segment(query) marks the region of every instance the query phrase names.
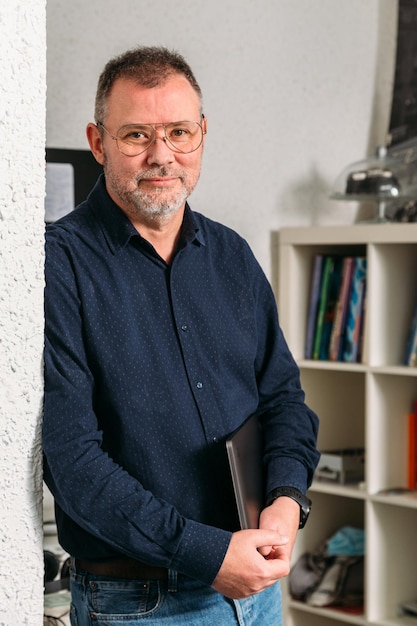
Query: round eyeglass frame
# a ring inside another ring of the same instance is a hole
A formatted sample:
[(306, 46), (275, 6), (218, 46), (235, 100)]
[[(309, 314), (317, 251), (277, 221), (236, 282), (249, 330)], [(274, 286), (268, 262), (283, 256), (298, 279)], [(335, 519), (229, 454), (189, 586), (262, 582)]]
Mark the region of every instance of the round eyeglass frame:
[(134, 157), (144, 153), (157, 139), (157, 135), (156, 133), (157, 127), (162, 127), (164, 130), (164, 136), (161, 138), (164, 142), (173, 152), (177, 152), (183, 154), (190, 154), (200, 148), (203, 142), (204, 135), (208, 132), (203, 128), (202, 124), (205, 119), (204, 113), (201, 117), (201, 123), (193, 120), (186, 120), (191, 121), (199, 126), (201, 130), (201, 139), (198, 145), (194, 148), (186, 152), (178, 148), (178, 147), (171, 143), (166, 134), (166, 127), (172, 124), (180, 124), (186, 122), (185, 120), (176, 122), (145, 124), (138, 124), (138, 126), (147, 126), (153, 129), (153, 134), (145, 148), (134, 154), (128, 154), (122, 150), (119, 144), (119, 140), (118, 135), (121, 130), (127, 126), (135, 126), (135, 124), (122, 125), (114, 136), (104, 125), (104, 123), (97, 119), (96, 126), (103, 129), (107, 133), (111, 139), (115, 141), (119, 152), (125, 156), (130, 157)]

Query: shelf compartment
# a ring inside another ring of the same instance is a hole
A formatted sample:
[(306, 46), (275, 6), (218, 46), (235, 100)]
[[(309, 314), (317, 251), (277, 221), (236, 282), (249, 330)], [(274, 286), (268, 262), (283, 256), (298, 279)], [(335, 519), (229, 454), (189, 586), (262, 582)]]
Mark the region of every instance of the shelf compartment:
[(416, 624), (417, 620), (401, 616), (399, 612), (399, 606), (401, 602), (417, 599), (417, 578), (410, 572), (415, 572), (415, 565), (417, 561), (417, 543), (415, 539), (415, 533), (417, 526), (417, 510), (396, 507), (378, 502), (369, 502), (367, 511), (368, 545), (367, 588), (367, 610), (368, 620), (374, 623), (396, 625), (412, 623)]
[(314, 491), (310, 491), (309, 496), (312, 501), (312, 510), (308, 522), (308, 535), (300, 532), (297, 539), (293, 559), (293, 563), (303, 552), (311, 552), (316, 550), (339, 529), (345, 526), (352, 526), (358, 528), (364, 528), (365, 520), (365, 502), (360, 499)]
[[(280, 321), (286, 337), (295, 358), (299, 361), (304, 357), (305, 351), (306, 332), (309, 309), (310, 286), (315, 254), (333, 255), (348, 255), (365, 256), (367, 248), (365, 244), (337, 245), (318, 245), (299, 245), (285, 247), (281, 253), (281, 257), (279, 276), (280, 291), (286, 293), (286, 300), (280, 303)], [(294, 290), (294, 285), (298, 286)]]
[(367, 431), (366, 436), (367, 446), (367, 486), (370, 494), (377, 494), (380, 490), (398, 487), (407, 487), (408, 437), (408, 416), (412, 409), (413, 403), (417, 398), (416, 378), (410, 376), (379, 374), (369, 374), (367, 396)]
[(408, 335), (417, 299), (417, 283), (414, 270), (417, 266), (417, 244), (385, 244), (381, 245), (369, 246), (368, 255), (368, 284), (367, 309), (368, 321), (373, 320), (368, 325), (368, 354), (370, 366), (388, 365), (399, 365), (403, 363)]
[[(343, 497), (312, 491), (308, 493), (313, 502), (312, 511), (308, 523), (308, 535), (304, 534), (304, 531), (300, 532), (295, 547), (292, 560), (293, 564), (306, 552), (313, 552), (318, 549), (339, 530), (346, 525), (358, 528), (364, 528), (365, 520), (365, 501), (353, 498)], [(291, 609), (291, 619), (288, 623), (295, 626), (312, 626), (328, 624), (332, 626), (345, 622), (356, 624), (366, 624), (363, 614), (343, 611), (328, 607), (319, 608), (291, 599), (287, 587), (285, 598)], [(288, 587), (288, 581), (284, 584)]]
[(364, 426), (365, 380), (365, 375), (358, 370), (344, 371), (338, 368), (332, 369), (301, 368), (301, 381), (306, 394), (306, 402), (318, 415), (320, 419), (318, 450), (328, 450), (346, 448), (363, 448), (365, 443)]

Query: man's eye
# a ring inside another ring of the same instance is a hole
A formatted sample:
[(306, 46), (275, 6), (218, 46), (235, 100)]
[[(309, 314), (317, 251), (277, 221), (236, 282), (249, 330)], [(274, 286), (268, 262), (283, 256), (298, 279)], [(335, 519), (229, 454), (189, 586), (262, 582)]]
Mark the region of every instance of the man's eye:
[(183, 143), (191, 140), (195, 134), (195, 129), (190, 127), (184, 126), (179, 126), (181, 127), (176, 127), (170, 130), (168, 137), (168, 139), (174, 142), (179, 142)]
[(140, 142), (149, 141), (150, 137), (150, 133), (144, 129), (127, 129), (118, 135), (122, 141), (129, 142)]

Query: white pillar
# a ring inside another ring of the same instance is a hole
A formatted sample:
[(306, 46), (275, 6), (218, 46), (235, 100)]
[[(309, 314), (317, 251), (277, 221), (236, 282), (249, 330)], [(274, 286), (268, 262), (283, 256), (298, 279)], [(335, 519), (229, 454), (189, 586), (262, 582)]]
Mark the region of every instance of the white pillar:
[(41, 626), (43, 621), (42, 489), (40, 436), (42, 393), (43, 301), (43, 217), (45, 176), (44, 157), (45, 133), (46, 51), (46, 0), (18, 0), (14, 2), (2, 2), (0, 9), (0, 329), (0, 626)]

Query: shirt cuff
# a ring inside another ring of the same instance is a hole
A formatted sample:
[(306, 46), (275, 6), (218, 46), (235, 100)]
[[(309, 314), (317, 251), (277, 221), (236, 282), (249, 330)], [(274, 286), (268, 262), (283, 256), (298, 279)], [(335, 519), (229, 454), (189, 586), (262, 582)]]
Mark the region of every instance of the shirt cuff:
[(171, 568), (184, 574), (190, 577), (201, 581), (211, 586), (222, 564), (230, 542), (232, 533), (224, 530), (202, 524), (191, 520), (187, 520), (180, 545), (171, 563)]

